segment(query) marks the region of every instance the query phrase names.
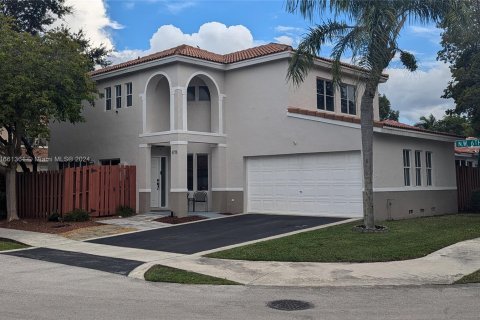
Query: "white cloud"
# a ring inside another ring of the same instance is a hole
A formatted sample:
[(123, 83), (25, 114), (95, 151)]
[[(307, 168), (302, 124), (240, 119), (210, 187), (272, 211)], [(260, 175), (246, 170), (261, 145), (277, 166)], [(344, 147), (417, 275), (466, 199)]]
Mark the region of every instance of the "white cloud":
[(428, 115), (432, 113), (435, 117), (439, 118), (443, 117), (447, 109), (453, 108), (454, 102), (450, 99), (445, 99), (441, 98), (443, 91), (446, 87), (448, 82), (451, 78), (451, 74), (448, 65), (441, 62), (432, 62), (429, 70), (419, 70), (413, 73), (405, 69), (395, 68), (390, 68), (385, 71), (390, 75), (388, 82), (379, 86), (379, 92), (385, 94), (391, 102), (393, 108), (400, 111), (401, 122), (402, 121), (412, 124), (418, 121), (419, 117)]
[(439, 29), (435, 27), (431, 27), (415, 26), (409, 26), (410, 31), (416, 34), (438, 34), (440, 30), (441, 29)]
[(294, 42), (294, 39), (291, 37), (284, 35), (285, 36), (274, 37), (275, 41), (279, 43), (288, 45), (292, 46)]
[(107, 13), (107, 7), (103, 0), (91, 0), (85, 1), (67, 0), (66, 5), (73, 7), (73, 13), (63, 17), (63, 19), (55, 22), (53, 27), (64, 25), (73, 31), (76, 32), (82, 29), (90, 40), (93, 45), (96, 46), (105, 45), (109, 49), (113, 49), (114, 45), (109, 31), (112, 29), (121, 29), (123, 26), (109, 17)]
[(113, 52), (110, 57), (113, 64), (123, 62), (177, 46), (182, 44), (186, 44), (216, 53), (223, 54), (241, 50), (264, 44), (264, 42), (259, 40), (254, 40), (252, 35), (249, 29), (242, 25), (230, 26), (217, 22), (209, 22), (200, 26), (199, 30), (191, 34), (185, 33), (179, 28), (173, 25), (163, 25), (153, 34), (150, 40), (150, 48), (146, 50), (124, 50), (117, 52)]
[(196, 5), (196, 3), (192, 1), (186, 1), (184, 2), (167, 2), (165, 6), (166, 6), (167, 10), (174, 14), (176, 14), (184, 10), (185, 9), (192, 7)]
[(275, 31), (279, 33), (297, 33), (305, 31), (301, 28), (289, 26), (285, 26), (279, 25), (275, 27)]
[(411, 35), (417, 37), (429, 40), (430, 42), (436, 44), (437, 46), (440, 41), (440, 35), (442, 31), (442, 30), (433, 26), (429, 27), (419, 26), (409, 26), (409, 30)]

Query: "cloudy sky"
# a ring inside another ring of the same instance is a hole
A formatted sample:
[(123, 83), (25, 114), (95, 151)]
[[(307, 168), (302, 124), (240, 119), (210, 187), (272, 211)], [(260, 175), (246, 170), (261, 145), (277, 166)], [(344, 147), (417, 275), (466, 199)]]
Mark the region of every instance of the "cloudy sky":
[[(247, 48), (264, 43), (275, 42), (285, 43), (295, 47), (310, 25), (308, 21), (303, 20), (300, 16), (286, 13), (283, 0), (265, 0), (261, 1), (247, 0), (192, 0), (180, 1), (158, 0), (66, 0), (74, 9), (74, 14), (65, 18), (63, 22), (73, 29), (83, 28), (95, 44), (102, 43), (113, 51), (111, 60), (116, 63), (185, 43), (218, 53), (226, 53)], [(387, 71), (390, 75), (390, 80), (380, 87), (380, 92), (386, 94), (395, 109), (400, 110), (401, 121), (408, 123), (415, 123), (420, 116), (432, 113), (438, 117), (442, 117), (446, 109), (453, 107), (453, 102), (440, 97), (450, 78), (448, 66), (436, 60), (436, 54), (439, 49), (440, 31), (433, 26), (412, 25), (405, 28), (401, 35), (400, 44), (402, 48), (416, 54), (420, 69), (413, 74), (403, 69), (395, 60)], [(319, 54), (326, 57), (330, 54), (328, 46)]]

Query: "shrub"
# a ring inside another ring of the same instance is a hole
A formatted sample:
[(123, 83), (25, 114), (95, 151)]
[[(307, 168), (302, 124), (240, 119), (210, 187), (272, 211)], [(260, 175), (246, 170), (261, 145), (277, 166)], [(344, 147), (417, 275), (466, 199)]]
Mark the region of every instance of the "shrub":
[(64, 216), (64, 221), (69, 222), (81, 222), (90, 220), (90, 216), (89, 213), (82, 209), (76, 209), (68, 213)]
[(475, 212), (480, 212), (480, 189), (476, 189), (478, 190), (474, 190), (472, 193), (471, 199), (472, 209)]
[(48, 215), (48, 221), (51, 222), (58, 222), (62, 219), (61, 218), (60, 214), (56, 213), (55, 213)]
[(129, 217), (135, 214), (135, 210), (127, 206), (121, 206), (117, 208), (116, 213), (117, 216), (125, 217)]

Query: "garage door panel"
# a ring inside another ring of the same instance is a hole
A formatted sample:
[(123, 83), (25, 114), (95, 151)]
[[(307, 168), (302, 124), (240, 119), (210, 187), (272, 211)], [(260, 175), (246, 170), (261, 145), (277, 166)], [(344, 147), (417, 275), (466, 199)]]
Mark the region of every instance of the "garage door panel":
[(247, 160), (247, 186), (248, 192), (247, 199), (249, 212), (256, 212), (335, 216), (362, 217), (362, 182), (360, 152), (354, 152), (334, 153), (315, 154), (251, 158)]

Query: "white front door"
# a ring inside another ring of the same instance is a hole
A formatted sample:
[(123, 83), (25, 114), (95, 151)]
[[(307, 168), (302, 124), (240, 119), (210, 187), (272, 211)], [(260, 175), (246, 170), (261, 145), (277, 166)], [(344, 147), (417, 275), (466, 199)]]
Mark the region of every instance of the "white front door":
[(167, 157), (153, 157), (151, 163), (151, 208), (165, 208), (167, 205)]
[(249, 212), (328, 216), (351, 217), (362, 217), (363, 208), (362, 195), (362, 173), (360, 152), (334, 152), (330, 153), (286, 155), (263, 157), (255, 157), (247, 159), (247, 206)]

